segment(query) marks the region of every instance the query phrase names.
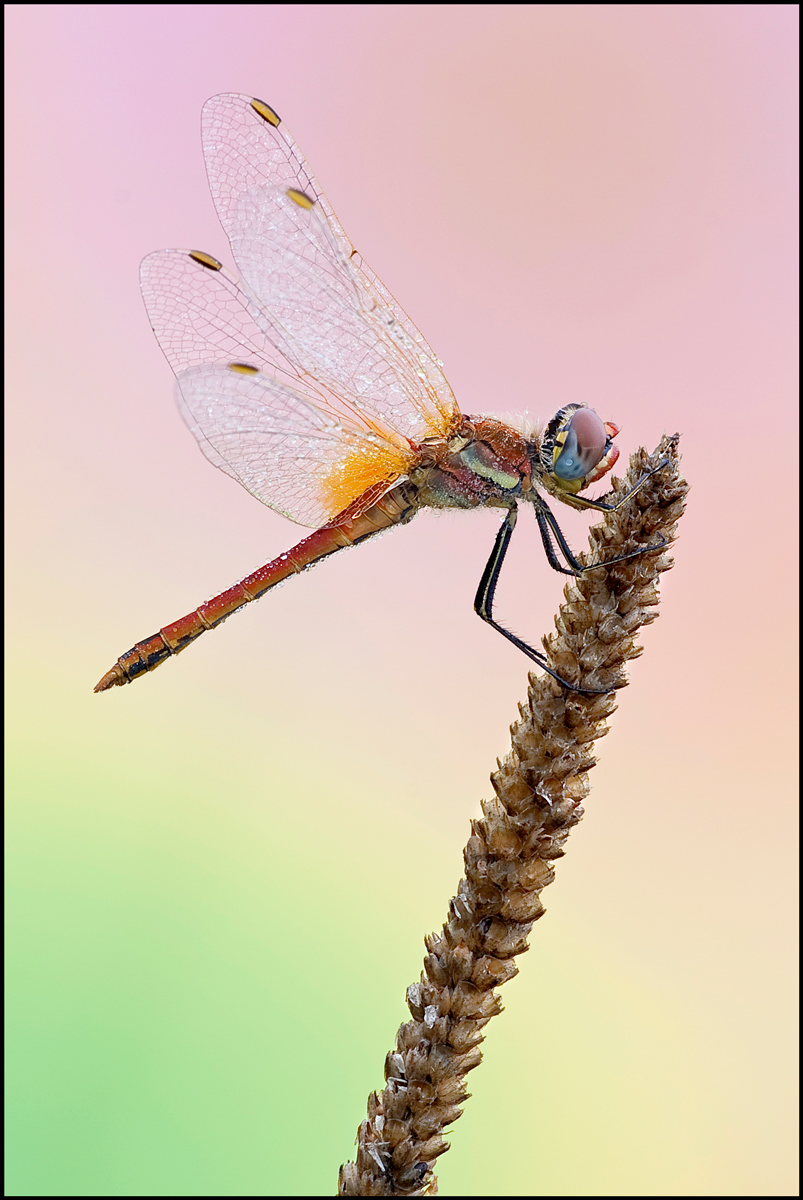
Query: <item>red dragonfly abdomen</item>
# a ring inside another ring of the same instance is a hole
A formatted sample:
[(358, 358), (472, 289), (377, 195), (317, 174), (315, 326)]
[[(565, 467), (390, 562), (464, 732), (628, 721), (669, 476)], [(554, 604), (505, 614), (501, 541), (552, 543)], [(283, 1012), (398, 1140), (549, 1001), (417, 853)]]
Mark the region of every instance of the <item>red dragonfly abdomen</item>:
[[(294, 573), (299, 573), (338, 550), (354, 545), (383, 530), (410, 519), (416, 509), (417, 487), (406, 481), (390, 491), (363, 512), (359, 512), (360, 500), (325, 526), (317, 530), (294, 547), (203, 604), (194, 611), (139, 642), (121, 657), (94, 688), (95, 693), (126, 684), (180, 652), (208, 630), (214, 628), (245, 605), (257, 599)], [(349, 514), (353, 509), (358, 513), (353, 518)]]

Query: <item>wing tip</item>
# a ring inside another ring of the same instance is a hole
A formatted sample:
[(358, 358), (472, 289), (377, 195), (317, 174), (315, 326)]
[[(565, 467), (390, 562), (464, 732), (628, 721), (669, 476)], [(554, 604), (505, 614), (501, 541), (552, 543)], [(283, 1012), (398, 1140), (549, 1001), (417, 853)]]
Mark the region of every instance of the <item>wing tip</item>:
[(208, 116), (214, 110), (234, 101), (240, 107), (247, 107), (251, 109), (268, 124), (277, 128), (281, 123), (281, 118), (274, 108), (261, 99), (241, 93), (231, 92), (227, 93), (219, 93), (206, 100), (202, 109), (202, 117)]

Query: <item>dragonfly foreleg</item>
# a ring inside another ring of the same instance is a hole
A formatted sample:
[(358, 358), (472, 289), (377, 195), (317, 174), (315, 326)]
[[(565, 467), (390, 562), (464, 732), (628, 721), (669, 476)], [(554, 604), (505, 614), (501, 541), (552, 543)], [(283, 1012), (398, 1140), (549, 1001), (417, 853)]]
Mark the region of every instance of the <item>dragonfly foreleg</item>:
[[(597, 689), (583, 688), (564, 679), (549, 664), (544, 654), (536, 650), (496, 621), (492, 611), (494, 595), (502, 567), (517, 520), (517, 507), (511, 506), (496, 536), (493, 549), (484, 570), (474, 601), (474, 608), (477, 615), (508, 640), (565, 688), (578, 693), (588, 695), (605, 695), (612, 689)], [(550, 540), (547, 554), (552, 556), (556, 569), (563, 570), (558, 563)]]
[(572, 503), (581, 507), (606, 512), (616, 512), (656, 473), (669, 466), (669, 459), (665, 459), (659, 464), (643, 474), (639, 480), (613, 505), (601, 500), (595, 500), (578, 495), (572, 496)]

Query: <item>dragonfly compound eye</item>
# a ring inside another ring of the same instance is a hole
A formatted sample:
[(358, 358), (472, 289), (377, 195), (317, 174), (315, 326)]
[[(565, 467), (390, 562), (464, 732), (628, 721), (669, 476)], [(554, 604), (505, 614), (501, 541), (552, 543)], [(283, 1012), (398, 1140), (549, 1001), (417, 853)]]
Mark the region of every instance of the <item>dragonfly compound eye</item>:
[(604, 424), (593, 409), (583, 407), (576, 410), (567, 424), (555, 439), (555, 444), (552, 471), (557, 478), (564, 481), (576, 481), (588, 475), (604, 456), (608, 443), (608, 433)]

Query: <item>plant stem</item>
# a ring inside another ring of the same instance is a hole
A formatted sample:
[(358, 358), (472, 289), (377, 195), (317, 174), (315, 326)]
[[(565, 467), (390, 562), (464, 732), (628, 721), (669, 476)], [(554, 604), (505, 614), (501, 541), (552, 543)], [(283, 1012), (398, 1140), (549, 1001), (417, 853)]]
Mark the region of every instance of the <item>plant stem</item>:
[(443, 1130), (463, 1114), (460, 1105), (468, 1098), (464, 1078), (480, 1061), (484, 1026), (502, 1009), (495, 988), (516, 975), (515, 956), (527, 950), (531, 927), (544, 912), (539, 892), (554, 879), (554, 861), (563, 856), (570, 829), (582, 819), (594, 742), (608, 732), (607, 719), (616, 708), (615, 690), (626, 685), (625, 662), (643, 653), (635, 639), (638, 628), (656, 619), (659, 575), (673, 565), (666, 549), (674, 539), (688, 488), (678, 469), (677, 437), (664, 437), (652, 456), (642, 449), (632, 456), (627, 476), (613, 491), (620, 496), (648, 470), (666, 462), (622, 508), (591, 529), (586, 563), (611, 558), (666, 539), (667, 546), (606, 568), (590, 571), (566, 586), (554, 633), (543, 642), (550, 662), (565, 679), (612, 690), (594, 697), (569, 692), (549, 676), (530, 674), (527, 703), (519, 706), (519, 720), (511, 727), (512, 749), (490, 778), (496, 796), (482, 803), (483, 818), (472, 821), (472, 832), (464, 851), (465, 870), (441, 933), (425, 937), (427, 953), (420, 981), (407, 989), (407, 1002), (413, 1019), (399, 1027), (395, 1049), (385, 1057), (385, 1089), (368, 1097), (368, 1118), (359, 1126), (356, 1159), (340, 1169), (339, 1195), (412, 1196), (435, 1194), (434, 1160), (449, 1148)]

